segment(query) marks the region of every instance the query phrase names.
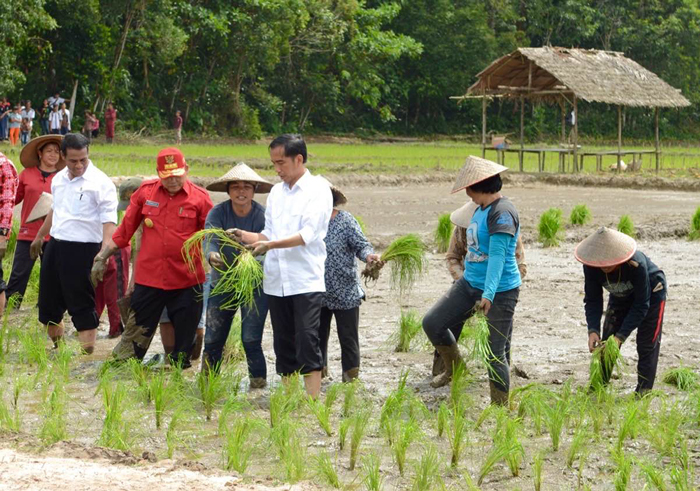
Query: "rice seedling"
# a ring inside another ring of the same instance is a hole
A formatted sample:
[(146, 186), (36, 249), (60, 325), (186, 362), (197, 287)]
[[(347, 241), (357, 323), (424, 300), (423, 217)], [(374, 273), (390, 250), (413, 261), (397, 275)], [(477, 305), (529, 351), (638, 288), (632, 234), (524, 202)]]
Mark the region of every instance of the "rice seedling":
[(472, 381), (467, 368), (465, 364), (458, 364), (453, 370), (452, 382), (450, 386), (450, 397), (451, 405), (454, 410), (466, 410), (468, 405), (467, 403), (469, 399), (468, 388)]
[(634, 225), (632, 220), (629, 215), (622, 215), (618, 223), (617, 229), (618, 231), (627, 235), (633, 238), (636, 238), (636, 233)]
[(451, 450), (451, 465), (454, 469), (458, 464), (464, 448), (467, 443), (467, 435), (469, 426), (469, 422), (464, 412), (461, 407), (457, 406), (453, 410), (450, 430), (448, 434), (448, 438)]
[(437, 246), (438, 253), (444, 253), (448, 249), (454, 227), (451, 221), (449, 212), (439, 216), (438, 223), (434, 232), (434, 240)]
[(332, 428), (330, 419), (332, 415), (332, 407), (337, 397), (340, 387), (339, 385), (333, 384), (327, 389), (325, 400), (323, 401), (311, 398), (307, 398), (307, 404), (327, 436), (332, 436)]
[(512, 392), (512, 400), (515, 400), (521, 394), (523, 394), (518, 405), (518, 418), (524, 419), (526, 416), (530, 418), (533, 424), (535, 435), (541, 435), (545, 419), (544, 411), (546, 406), (552, 398), (551, 392), (539, 384), (531, 384)]
[(685, 367), (679, 367), (677, 368), (669, 369), (664, 374), (662, 379), (664, 383), (675, 386), (676, 387), (683, 391), (689, 391), (697, 389), (700, 385), (700, 377), (696, 372), (689, 368)]
[(339, 443), (339, 449), (342, 451), (344, 448), (346, 443), (348, 431), (349, 431), (350, 427), (353, 422), (353, 418), (343, 418), (340, 422), (338, 433)]
[(491, 449), (487, 455), (480, 469), (479, 476), (477, 484), (480, 486), (487, 475), (491, 473), (494, 469), (496, 464), (501, 461), (506, 459), (510, 455), (522, 454), (522, 445), (517, 441), (512, 442), (501, 439), (499, 441), (494, 443)]
[(156, 428), (160, 429), (164, 413), (173, 401), (174, 399), (174, 392), (175, 390), (168, 381), (166, 372), (162, 369), (154, 373), (148, 382), (150, 394), (153, 400), (156, 420)]
[(138, 390), (145, 404), (149, 404), (151, 402), (152, 398), (150, 390), (150, 386), (148, 376), (148, 369), (139, 359), (133, 358), (129, 358), (126, 363), (127, 368), (132, 378), (136, 384)]
[(543, 457), (542, 452), (538, 452), (535, 456), (533, 460), (533, 477), (534, 487), (535, 491), (540, 491), (542, 484)]
[(666, 484), (663, 472), (658, 468), (657, 464), (648, 461), (638, 463), (646, 482), (646, 486), (650, 489), (654, 489), (658, 491), (666, 491)]
[(204, 261), (202, 252), (204, 244), (216, 238), (221, 248), (230, 247), (237, 251), (235, 261), (231, 264), (226, 263), (223, 268), (216, 270), (222, 275), (211, 290), (210, 295), (226, 295), (227, 300), (221, 305), (221, 309), (229, 309), (236, 308), (242, 305), (249, 307), (255, 307), (255, 293), (262, 284), (263, 272), (261, 265), (245, 246), (230, 238), (223, 229), (212, 228), (198, 231), (185, 241), (182, 248), (182, 255), (191, 270), (195, 270), (195, 261)]
[(400, 419), (395, 421), (396, 433), (395, 441), (391, 447), (392, 455), (398, 467), (400, 475), (403, 476), (406, 462), (407, 451), (410, 446), (416, 439), (420, 433), (420, 429), (417, 423), (413, 420), (404, 420)]
[(290, 377), (286, 384), (279, 385), (272, 393), (270, 397), (270, 424), (273, 428), (288, 415), (299, 407), (304, 397), (300, 389), (300, 382), (298, 374)]
[(439, 458), (436, 449), (431, 444), (420, 458), (416, 470), (412, 483), (412, 491), (428, 491), (438, 484), (440, 480), (439, 469)]
[(246, 359), (242, 342), (241, 331), (242, 328), (240, 315), (236, 315), (233, 321), (224, 347), (221, 365), (224, 365), (242, 362)]
[(67, 413), (68, 397), (62, 382), (58, 381), (54, 383), (53, 390), (45, 402), (43, 410), (44, 416), (39, 433), (39, 437), (46, 446), (67, 439)]
[(370, 411), (364, 409), (355, 413), (352, 419), (350, 440), (351, 450), (349, 465), (350, 470), (354, 470), (361, 444), (366, 434), (367, 427), (370, 420)]
[(606, 375), (610, 376), (616, 367), (622, 367), (622, 362), (619, 345), (612, 339), (608, 339), (603, 345), (595, 350), (592, 355), (589, 370), (589, 387), (595, 391), (601, 391), (607, 386)]
[(667, 457), (671, 456), (678, 443), (683, 437), (681, 428), (686, 419), (686, 410), (676, 403), (669, 405), (665, 402), (662, 407), (657, 411), (655, 424), (650, 424), (646, 426), (645, 436), (653, 448), (663, 456)]
[(568, 418), (569, 406), (566, 400), (560, 397), (556, 397), (556, 403), (554, 400), (544, 407), (544, 421), (552, 443), (552, 450), (558, 451), (562, 431)]
[(545, 247), (554, 247), (558, 246), (561, 238), (561, 231), (563, 227), (563, 213), (561, 209), (557, 208), (550, 208), (541, 215), (538, 227), (539, 240), (543, 245)]
[(211, 369), (207, 370), (202, 370), (197, 374), (196, 383), (199, 391), (200, 399), (204, 407), (207, 422), (211, 420), (211, 416), (215, 406), (227, 395), (227, 391), (233, 386), (239, 386), (236, 382), (230, 383), (229, 378), (225, 372), (217, 369)]
[(20, 428), (20, 424), (18, 420), (18, 411), (13, 412), (5, 401), (2, 389), (0, 387), (0, 432), (18, 432)]
[(689, 236), (689, 240), (695, 240), (700, 239), (700, 207), (698, 207), (692, 217), (690, 227)]
[(254, 448), (250, 441), (251, 435), (255, 427), (254, 421), (244, 415), (235, 418), (231, 426), (226, 429), (223, 449), (224, 465), (225, 469), (230, 470), (234, 470), (241, 474), (245, 474), (249, 464)]
[(36, 365), (40, 373), (47, 369), (49, 365), (49, 361), (46, 349), (46, 335), (44, 331), (37, 327), (33, 327), (22, 331), (19, 335), (19, 340), (21, 348), (20, 355), (20, 359), (27, 363)]
[(334, 463), (330, 457), (325, 451), (316, 456), (315, 460), (316, 474), (323, 482), (332, 488), (337, 489), (341, 489), (342, 486), (336, 469)]
[(344, 396), (343, 401), (342, 414), (345, 419), (350, 416), (352, 411), (357, 403), (357, 390), (359, 386), (359, 381), (356, 379), (350, 383), (344, 384), (343, 389)]
[(445, 430), (449, 422), (450, 415), (450, 411), (446, 403), (442, 402), (439, 407), (437, 414), (437, 431), (438, 437), (442, 437)]
[(570, 216), (570, 223), (577, 226), (584, 225), (592, 219), (592, 215), (590, 209), (584, 204), (577, 204), (572, 210)]
[(468, 472), (462, 475), (464, 482), (464, 488), (468, 491), (479, 491), (479, 487), (474, 483), (473, 479), (469, 473)]
[[(393, 241), (381, 255), (381, 261), (390, 264), (391, 272), (391, 280), (392, 288), (398, 288), (401, 294), (409, 292), (413, 284), (418, 278), (427, 269), (427, 261), (425, 255), (425, 246), (419, 236), (415, 234), (408, 234)], [(376, 263), (372, 263), (367, 265), (362, 272), (362, 276), (366, 282), (370, 280), (375, 281), (379, 278), (380, 266)]]
[(361, 216), (357, 215), (353, 215), (358, 224), (360, 228), (360, 229), (365, 237), (367, 234), (367, 229), (368, 231), (366, 224), (364, 220)]
[(19, 294), (15, 294), (6, 300), (6, 306), (2, 316), (2, 329), (0, 329), (0, 364), (4, 362), (5, 356), (9, 351), (11, 339), (11, 327), (9, 321), (9, 314), (13, 311), (20, 300)]
[(626, 406), (624, 415), (620, 424), (618, 431), (617, 445), (621, 448), (626, 438), (636, 438), (639, 426), (643, 423), (643, 415), (637, 402), (633, 399)]
[(381, 474), (380, 467), (381, 461), (378, 455), (371, 453), (364, 456), (362, 460), (362, 466), (363, 476), (362, 481), (365, 487), (369, 491), (380, 491), (382, 488), (383, 477)]
[(246, 399), (241, 397), (239, 394), (231, 394), (224, 404), (218, 417), (217, 431), (219, 436), (224, 436), (226, 433), (230, 416), (234, 415), (234, 416), (250, 408), (250, 405)]
[(126, 391), (124, 386), (120, 381), (113, 384), (106, 384), (102, 390), (105, 416), (101, 433), (98, 444), (110, 448), (127, 451), (131, 446), (131, 439), (130, 424), (124, 419), (124, 400), (126, 396)]
[(624, 450), (620, 447), (614, 447), (611, 451), (611, 458), (617, 467), (614, 481), (615, 491), (623, 491), (627, 489), (631, 474), (633, 460), (625, 454)]
[(476, 310), (465, 325), (460, 339), (464, 338), (464, 342), (470, 344), (469, 351), (469, 358), (479, 363), (486, 368), (491, 379), (495, 381), (501, 381), (501, 378), (496, 371), (496, 365), (500, 363), (493, 352), (489, 341), (490, 333), (490, 329), (488, 319), (483, 312)]
[[(587, 450), (582, 452), (579, 456), (578, 462), (577, 477), (577, 486), (580, 490), (583, 486), (583, 472), (585, 468), (586, 463), (589, 455)], [(587, 485), (584, 489), (591, 489)]]
[(293, 484), (304, 478), (305, 471), (306, 453), (301, 443), (297, 427), (299, 425), (290, 418), (286, 416), (271, 430), (272, 439), (277, 448), (281, 463), (283, 468), (286, 481)]
[(692, 476), (690, 476), (688, 471), (679, 467), (675, 466), (670, 469), (670, 478), (675, 490), (678, 491), (690, 491), (698, 488), (693, 487), (693, 480)]
[(407, 388), (407, 380), (409, 372), (408, 370), (402, 370), (399, 379), (397, 387), (387, 397), (382, 406), (380, 414), (380, 428), (384, 429), (385, 424), (401, 413), (406, 400), (409, 396)]
[(391, 339), (396, 345), (395, 352), (409, 352), (413, 343), (417, 335), (422, 332), (422, 321), (418, 313), (414, 310), (405, 311), (403, 309), (399, 320), (398, 331), (392, 335)]
[(168, 459), (172, 459), (179, 444), (183, 441), (179, 431), (182, 425), (185, 416), (186, 410), (184, 406), (178, 406), (172, 414), (166, 430), (166, 451)]
[(498, 441), (500, 444), (508, 446), (509, 450), (504, 457), (513, 477), (518, 477), (520, 465), (524, 457), (524, 450), (519, 438), (521, 426), (520, 420), (510, 418), (505, 408), (496, 408), (497, 422), (496, 433), (494, 438), (494, 442)]
[(568, 468), (572, 468), (575, 461), (580, 454), (585, 451), (587, 445), (588, 435), (588, 427), (581, 425), (577, 428), (568, 451), (566, 462)]

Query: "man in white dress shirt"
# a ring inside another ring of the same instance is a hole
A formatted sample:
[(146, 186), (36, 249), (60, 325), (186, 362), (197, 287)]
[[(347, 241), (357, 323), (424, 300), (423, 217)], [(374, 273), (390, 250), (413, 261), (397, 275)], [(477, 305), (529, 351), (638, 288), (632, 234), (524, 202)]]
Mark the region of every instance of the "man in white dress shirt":
[(320, 314), (325, 286), (324, 272), (326, 255), (325, 238), (332, 210), (332, 196), (328, 183), (314, 176), (306, 169), (307, 153), (306, 144), (300, 135), (285, 134), (274, 139), (269, 147), (271, 160), (282, 182), (273, 187), (267, 200), (265, 218), (265, 228), (260, 234), (234, 229), (230, 232), (241, 242), (252, 245), (254, 255), (265, 254), (263, 291), (267, 294), (274, 339), (273, 343), (276, 356), (276, 372), (286, 378), (296, 372), (303, 374), (307, 394), (315, 398), (319, 396), (323, 359), (320, 347)]
[(85, 352), (89, 354), (93, 353), (99, 321), (95, 308), (95, 291), (90, 279), (90, 275), (94, 257), (100, 252), (103, 239), (111, 237), (116, 228), (118, 203), (116, 188), (109, 177), (97, 168), (89, 159), (89, 141), (83, 135), (71, 133), (64, 136), (60, 150), (67, 167), (57, 173), (51, 184), (53, 205), (30, 248), (32, 258), (38, 257), (42, 250), (43, 239), (49, 232), (51, 237), (45, 249), (41, 265), (39, 295), (39, 321), (47, 327), (49, 336), (56, 343), (64, 334), (63, 315), (67, 310), (78, 333), (78, 337)]

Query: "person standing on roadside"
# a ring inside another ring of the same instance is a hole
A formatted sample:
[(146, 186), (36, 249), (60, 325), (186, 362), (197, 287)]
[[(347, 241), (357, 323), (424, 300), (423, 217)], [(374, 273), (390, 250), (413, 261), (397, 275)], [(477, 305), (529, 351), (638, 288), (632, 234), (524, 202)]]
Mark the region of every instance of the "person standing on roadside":
[[(51, 193), (51, 183), (56, 173), (65, 167), (65, 162), (61, 159), (60, 146), (62, 137), (58, 135), (46, 135), (32, 140), (24, 146), (20, 154), (20, 161), (24, 169), (19, 175), (19, 182), (16, 193), (15, 205), (22, 203), (20, 228), (18, 233), (11, 273), (7, 288), (7, 299), (18, 293), (17, 306), (22, 302), (35, 261), (30, 256), (30, 246), (44, 222), (43, 218), (28, 223), (29, 218), (43, 193)], [(44, 248), (49, 238), (45, 235), (43, 246)]]
[(181, 111), (177, 110), (175, 115), (174, 122), (174, 126), (176, 141), (176, 145), (180, 145), (182, 138), (182, 133), (183, 119), (181, 115)]
[(50, 233), (51, 237), (44, 252), (40, 274), (39, 303), (39, 321), (46, 326), (50, 337), (56, 344), (64, 334), (63, 316), (67, 309), (71, 317), (83, 350), (90, 355), (94, 350), (99, 320), (95, 308), (95, 292), (90, 273), (94, 258), (111, 237), (116, 227), (117, 217), (117, 197), (116, 188), (109, 177), (95, 166), (89, 158), (89, 142), (82, 134), (68, 133), (63, 139), (61, 145), (61, 155), (67, 166), (55, 175), (51, 184), (51, 191), (54, 200), (51, 212), (47, 216), (30, 247), (31, 258), (35, 259), (42, 253), (45, 236)]
[(33, 127), (33, 121), (36, 116), (36, 111), (32, 108), (31, 101), (27, 100), (25, 104), (25, 108), (21, 112), (22, 119), (22, 123), (21, 140), (22, 145), (25, 145), (30, 141)]
[(47, 135), (50, 133), (49, 126), (49, 121), (50, 107), (46, 98), (43, 102), (42, 106), (39, 110), (39, 114), (38, 114), (42, 135)]
[(231, 234), (243, 243), (252, 245), (254, 255), (265, 254), (263, 290), (267, 295), (272, 324), (277, 373), (286, 378), (297, 372), (303, 375), (307, 394), (316, 399), (320, 393), (323, 359), (320, 344), (320, 314), (325, 290), (326, 235), (333, 205), (331, 190), (325, 181), (314, 176), (306, 169), (307, 155), (306, 145), (301, 135), (285, 134), (274, 139), (269, 146), (271, 160), (282, 182), (273, 187), (268, 198), (265, 216), (265, 228), (260, 234), (232, 228)]
[(18, 183), (18, 178), (16, 169), (13, 163), (4, 154), (0, 153), (0, 313), (4, 312), (6, 301), (6, 295), (5, 293), (7, 286), (4, 280), (4, 274), (1, 267), (3, 259), (7, 250), (8, 244), (12, 229), (12, 225), (14, 204), (14, 198)]
[(111, 102), (107, 104), (107, 108), (105, 111), (105, 131), (106, 143), (112, 144), (115, 136), (115, 128), (117, 117), (117, 111)]
[(71, 130), (71, 116), (70, 112), (67, 108), (65, 102), (60, 105), (60, 116), (61, 120), (60, 131), (62, 135), (68, 134)]
[(120, 248), (125, 248), (139, 227), (143, 223), (143, 233), (134, 272), (135, 284), (130, 306), (135, 318), (134, 327), (127, 324), (120, 343), (113, 352), (118, 359), (133, 357), (143, 360), (158, 324), (162, 311), (166, 306), (175, 330), (175, 346), (169, 357), (172, 363), (180, 363), (185, 368), (190, 366), (189, 357), (202, 312), (202, 285), (206, 279), (201, 256), (192, 258), (196, 270), (191, 271), (182, 255), (182, 246), (191, 235), (204, 228), (206, 217), (213, 205), (207, 192), (194, 184), (187, 178), (188, 168), (183, 154), (177, 148), (167, 148), (160, 151), (157, 157), (157, 171), (160, 179), (144, 181), (137, 191), (133, 193), (123, 219), (112, 239), (107, 241), (103, 251), (95, 257), (92, 272), (93, 282), (102, 281), (108, 258)]
[(59, 110), (59, 106), (55, 104), (52, 106), (52, 110), (49, 114), (49, 121), (50, 133), (56, 135), (61, 135), (61, 114)]

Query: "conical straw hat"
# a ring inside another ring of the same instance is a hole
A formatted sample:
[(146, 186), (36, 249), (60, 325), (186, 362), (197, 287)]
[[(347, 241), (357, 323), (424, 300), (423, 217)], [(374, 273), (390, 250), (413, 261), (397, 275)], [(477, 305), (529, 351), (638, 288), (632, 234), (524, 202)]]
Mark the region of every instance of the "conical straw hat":
[(627, 235), (605, 227), (602, 227), (578, 244), (574, 252), (575, 258), (583, 264), (594, 267), (609, 267), (621, 264), (631, 259), (635, 252), (637, 246), (635, 240)]
[(508, 170), (508, 168), (486, 159), (481, 158), (474, 156), (469, 156), (460, 171), (455, 181), (452, 191), (454, 193)]
[(456, 226), (464, 228), (468, 228), (471, 222), (471, 218), (473, 217), (474, 213), (479, 206), (471, 200), (470, 201), (458, 209), (452, 212), (450, 216), (451, 222)]
[(344, 194), (339, 188), (335, 186), (327, 179), (320, 175), (316, 176), (321, 179), (327, 183), (331, 190), (333, 196), (334, 206), (338, 205), (342, 205), (347, 203), (347, 198)]
[(41, 219), (47, 216), (50, 211), (51, 211), (53, 202), (53, 198), (51, 194), (46, 192), (42, 192), (37, 202), (31, 211), (26, 221), (28, 223)]
[(244, 163), (242, 161), (229, 170), (226, 174), (205, 187), (211, 191), (228, 192), (228, 183), (239, 181), (244, 181), (252, 183), (256, 186), (255, 193), (269, 193), (273, 185), (269, 182), (261, 177), (252, 169)]
[[(36, 167), (39, 165), (39, 158), (37, 152), (37, 150), (49, 143), (56, 143), (60, 148), (63, 137), (64, 136), (52, 134), (53, 135), (45, 135), (34, 138), (27, 143), (22, 149), (20, 153), (20, 161), (23, 167), (27, 168)], [(61, 156), (56, 166), (57, 171), (65, 168), (65, 162)]]

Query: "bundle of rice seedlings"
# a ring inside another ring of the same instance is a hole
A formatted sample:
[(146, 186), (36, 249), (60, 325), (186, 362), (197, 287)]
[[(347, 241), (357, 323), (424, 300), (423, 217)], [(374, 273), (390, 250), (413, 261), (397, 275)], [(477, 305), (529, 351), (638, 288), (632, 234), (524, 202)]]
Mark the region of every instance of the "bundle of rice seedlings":
[(617, 227), (617, 230), (633, 238), (637, 237), (634, 225), (632, 220), (629, 215), (622, 215)]
[(255, 307), (255, 293), (262, 284), (263, 278), (263, 270), (260, 264), (246, 247), (230, 238), (223, 229), (212, 228), (199, 231), (192, 235), (183, 245), (182, 254), (190, 270), (194, 271), (197, 260), (204, 260), (202, 252), (205, 244), (215, 238), (219, 241), (221, 249), (228, 246), (234, 248), (237, 252), (237, 256), (232, 264), (225, 263), (224, 267), (216, 270), (221, 274), (209, 295), (225, 295), (228, 299), (221, 305), (221, 309), (233, 309), (243, 305), (250, 308)]
[(690, 240), (695, 240), (700, 239), (700, 206), (694, 214), (691, 220), (691, 224), (690, 228), (689, 237)]
[(580, 204), (573, 207), (570, 216), (570, 223), (573, 225), (584, 225), (592, 219), (592, 215), (590, 209), (584, 204)]
[(487, 370), (492, 380), (497, 381), (502, 380), (495, 370), (495, 366), (498, 360), (492, 350), (489, 342), (490, 330), (488, 320), (482, 311), (477, 310), (465, 325), (460, 338), (461, 343), (468, 348), (469, 358), (483, 365)]
[[(408, 292), (415, 281), (427, 269), (427, 261), (425, 255), (425, 246), (419, 236), (415, 234), (408, 234), (393, 241), (387, 248), (380, 257), (381, 261), (390, 263), (391, 271), (391, 280), (393, 288), (398, 288), (401, 293)], [(367, 264), (361, 275), (367, 283), (370, 280), (376, 281), (379, 276), (380, 268), (377, 263)]]
[(422, 320), (415, 310), (403, 311), (402, 309), (399, 321), (399, 329), (391, 337), (391, 341), (396, 342), (395, 352), (409, 352), (412, 344), (413, 344), (416, 337), (422, 330)]
[(563, 213), (561, 209), (557, 208), (550, 208), (541, 215), (538, 227), (539, 239), (542, 243), (544, 247), (553, 247), (558, 246), (561, 236), (561, 230), (563, 227)]
[(434, 232), (434, 239), (439, 253), (443, 253), (447, 251), (451, 238), (454, 226), (453, 225), (450, 218), (450, 214), (441, 214), (438, 219), (438, 223)]
[(700, 385), (700, 376), (690, 368), (684, 367), (679, 367), (677, 368), (669, 369), (664, 374), (662, 379), (664, 383), (675, 386), (681, 390), (686, 391), (696, 390)]
[(614, 339), (609, 339), (604, 344), (593, 352), (591, 359), (589, 371), (589, 387), (596, 391), (604, 390), (605, 385), (604, 373), (611, 374), (615, 367), (621, 367), (622, 359), (621, 361), (620, 349), (617, 343)]

